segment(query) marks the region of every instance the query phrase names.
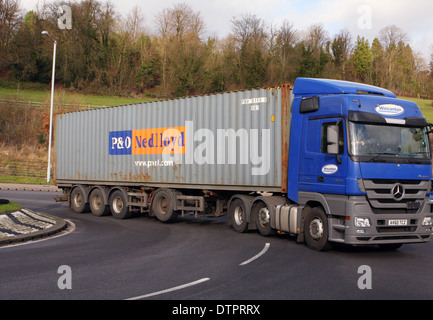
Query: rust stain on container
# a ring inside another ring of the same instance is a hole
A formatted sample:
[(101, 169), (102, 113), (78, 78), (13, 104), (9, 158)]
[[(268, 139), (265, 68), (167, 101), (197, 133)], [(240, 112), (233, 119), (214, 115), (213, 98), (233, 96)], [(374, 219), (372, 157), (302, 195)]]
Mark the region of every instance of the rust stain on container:
[(288, 128), (291, 104), (290, 92), (291, 94), (290, 84), (285, 84), (281, 86), (282, 94), (282, 110), (281, 129), (281, 133), (282, 145), (281, 150), (282, 154), (281, 158), (282, 164), (282, 178), (281, 193), (287, 193), (288, 177), (288, 173), (289, 139), (288, 135), (290, 127)]

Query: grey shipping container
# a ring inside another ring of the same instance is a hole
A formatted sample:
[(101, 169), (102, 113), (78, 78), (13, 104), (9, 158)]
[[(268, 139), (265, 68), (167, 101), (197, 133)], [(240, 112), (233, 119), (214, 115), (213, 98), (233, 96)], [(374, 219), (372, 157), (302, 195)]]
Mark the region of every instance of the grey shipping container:
[(217, 190), (285, 192), (287, 187), (288, 137), (290, 130), (290, 115), (291, 89), (287, 84), (277, 88), (240, 91), (112, 107), (57, 115), (55, 135), (55, 180), (57, 185), (62, 186), (77, 184), (137, 186), (164, 187)]

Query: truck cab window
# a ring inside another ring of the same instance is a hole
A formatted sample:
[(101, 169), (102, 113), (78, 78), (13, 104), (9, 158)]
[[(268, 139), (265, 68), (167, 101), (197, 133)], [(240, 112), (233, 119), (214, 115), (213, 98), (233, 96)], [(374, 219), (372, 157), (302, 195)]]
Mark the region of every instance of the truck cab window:
[(418, 128), (398, 126), (388, 126), (369, 124), (349, 123), (351, 154), (355, 156), (364, 157), (363, 160), (367, 160), (374, 156), (374, 160), (379, 160), (384, 157), (405, 157), (411, 159), (430, 159), (430, 153), (429, 142), (425, 128)]

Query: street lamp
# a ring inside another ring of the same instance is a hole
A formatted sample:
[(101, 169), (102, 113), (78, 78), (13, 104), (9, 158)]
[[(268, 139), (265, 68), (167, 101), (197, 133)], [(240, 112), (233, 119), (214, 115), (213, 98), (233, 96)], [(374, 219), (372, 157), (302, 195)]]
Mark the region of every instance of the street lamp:
[(51, 157), (52, 135), (52, 128), (53, 108), (54, 96), (55, 74), (56, 54), (56, 50), (57, 42), (51, 37), (47, 31), (42, 31), (42, 35), (46, 35), (52, 40), (54, 44), (53, 55), (52, 79), (51, 97), (50, 116), (49, 140), (48, 160), (47, 173), (47, 183), (51, 182), (50, 181), (51, 165)]

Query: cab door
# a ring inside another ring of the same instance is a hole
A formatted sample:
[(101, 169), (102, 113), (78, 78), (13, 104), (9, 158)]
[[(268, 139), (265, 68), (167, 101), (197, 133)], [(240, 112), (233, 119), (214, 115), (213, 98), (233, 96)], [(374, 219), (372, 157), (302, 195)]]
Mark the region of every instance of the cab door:
[[(300, 166), (299, 187), (300, 191), (305, 191), (321, 193), (340, 194), (345, 194), (346, 190), (346, 180), (348, 167), (347, 152), (347, 140), (345, 136), (346, 126), (344, 119), (336, 117), (325, 118), (313, 117), (304, 123), (302, 135), (304, 143), (303, 150), (301, 153)], [(331, 128), (336, 128), (338, 139), (338, 145), (333, 148), (329, 148), (330, 140), (328, 136), (332, 131)], [(329, 153), (334, 148), (333, 154)]]

